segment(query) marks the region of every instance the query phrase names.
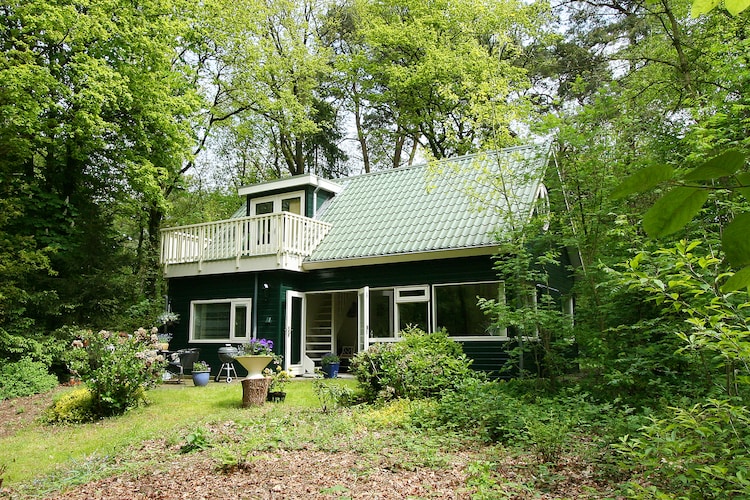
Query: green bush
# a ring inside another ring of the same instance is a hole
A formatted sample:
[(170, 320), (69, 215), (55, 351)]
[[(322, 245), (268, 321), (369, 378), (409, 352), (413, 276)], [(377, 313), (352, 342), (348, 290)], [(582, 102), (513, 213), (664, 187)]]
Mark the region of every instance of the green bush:
[(436, 397), (445, 391), (454, 389), (468, 379), (476, 379), (481, 375), (470, 368), (472, 361), (463, 352), (461, 345), (449, 339), (446, 331), (427, 333), (415, 328), (408, 328), (400, 333), (402, 338), (399, 342), (375, 344), (366, 351), (358, 353), (352, 361), (352, 367), (367, 400), (403, 398), (414, 399)]
[(438, 428), (471, 436), (488, 443), (495, 442), (533, 452), (540, 463), (554, 462), (575, 443), (574, 434), (585, 434), (587, 442), (593, 440), (593, 449), (600, 448), (605, 451), (618, 438), (607, 430), (614, 427), (621, 431), (625, 427), (626, 415), (609, 404), (596, 403), (586, 394), (574, 387), (552, 394), (541, 392), (525, 381), (491, 381), (469, 380), (454, 391), (445, 393), (434, 406), (421, 408), (412, 414), (412, 422), (419, 427)]
[(431, 411), (415, 417), (423, 427), (438, 427), (462, 432), (479, 438), (487, 442), (501, 442), (507, 444), (515, 442), (522, 438), (526, 430), (525, 422), (530, 413), (530, 402), (510, 393), (502, 382), (469, 379), (454, 391), (445, 394)]
[(702, 499), (747, 498), (750, 490), (750, 411), (746, 406), (727, 400), (711, 400), (706, 403), (695, 405), (689, 408), (671, 408), (672, 413), (665, 418), (652, 418), (651, 423), (643, 428), (640, 434), (633, 436), (626, 436), (616, 448), (623, 456), (622, 465), (643, 477), (641, 482), (631, 483), (630, 498), (671, 498)]
[(91, 391), (93, 398), (93, 412), (98, 417), (105, 417), (122, 414), (143, 402), (146, 389), (153, 387), (160, 380), (164, 367), (164, 360), (158, 357), (155, 348), (156, 336), (140, 328), (131, 335), (104, 331), (95, 334), (89, 331), (81, 331), (78, 339), (74, 342), (68, 358), (69, 367), (78, 375)]
[(42, 416), (43, 421), (50, 424), (59, 423), (83, 423), (92, 421), (96, 419), (93, 409), (93, 393), (87, 388), (83, 387), (64, 394), (57, 398), (50, 407), (46, 409)]
[(0, 367), (0, 400), (30, 395), (48, 391), (54, 388), (58, 385), (57, 377), (49, 373), (48, 368), (44, 363), (26, 358), (24, 358), (17, 362), (3, 363)]

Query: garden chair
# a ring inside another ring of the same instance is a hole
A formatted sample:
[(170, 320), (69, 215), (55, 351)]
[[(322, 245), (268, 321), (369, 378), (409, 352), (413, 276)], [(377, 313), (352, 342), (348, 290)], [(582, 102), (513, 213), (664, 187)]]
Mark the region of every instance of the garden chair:
[(194, 363), (198, 360), (200, 350), (197, 348), (192, 348), (190, 349), (182, 349), (171, 354), (168, 360), (168, 365), (166, 368), (168, 372), (175, 373), (178, 377), (178, 383), (182, 383), (182, 376), (185, 375), (186, 371), (192, 371)]

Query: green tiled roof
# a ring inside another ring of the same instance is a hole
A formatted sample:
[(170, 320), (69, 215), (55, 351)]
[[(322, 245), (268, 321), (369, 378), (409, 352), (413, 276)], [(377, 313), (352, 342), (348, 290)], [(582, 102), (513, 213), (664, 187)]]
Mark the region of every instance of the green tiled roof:
[(497, 244), (493, 232), (506, 230), (512, 224), (528, 220), (542, 179), (550, 149), (550, 144), (510, 148), (495, 152), (483, 153), (358, 176), (338, 181), (345, 187), (323, 212), (319, 219), (332, 224), (332, 229), (306, 261), (314, 262), (376, 257), (434, 251), (485, 247)]

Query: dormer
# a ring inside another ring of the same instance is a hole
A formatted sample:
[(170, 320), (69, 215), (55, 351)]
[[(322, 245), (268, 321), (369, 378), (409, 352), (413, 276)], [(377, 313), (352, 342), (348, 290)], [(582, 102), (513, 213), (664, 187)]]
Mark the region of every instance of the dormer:
[(238, 190), (239, 195), (246, 197), (247, 216), (256, 216), (274, 213), (287, 212), (310, 218), (316, 218), (321, 207), (329, 200), (342, 191), (343, 186), (312, 174), (305, 174), (243, 187)]

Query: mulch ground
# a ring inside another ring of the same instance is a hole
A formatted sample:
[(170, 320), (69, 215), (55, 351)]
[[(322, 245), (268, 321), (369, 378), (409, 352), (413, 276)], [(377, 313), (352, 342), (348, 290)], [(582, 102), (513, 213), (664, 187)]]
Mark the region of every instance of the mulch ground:
[[(145, 441), (130, 453), (129, 463), (135, 457), (143, 456), (143, 463), (158, 464), (98, 480), (46, 497), (50, 499), (83, 500), (96, 499), (185, 499), (198, 500), (243, 499), (435, 499), (470, 499), (474, 490), (467, 486), (468, 464), (477, 458), (469, 451), (455, 454), (449, 464), (438, 469), (418, 467), (407, 469), (391, 466), (399, 461), (383, 456), (376, 457), (347, 452), (328, 453), (316, 450), (275, 450), (271, 452), (255, 452), (224, 468), (208, 452), (180, 454), (178, 448), (160, 440)], [(617, 498), (609, 488), (597, 483), (589, 465), (572, 460), (560, 463), (553, 472), (554, 482), (541, 489), (516, 489), (496, 498), (535, 499)], [(37, 425), (34, 421), (50, 403), (56, 391), (49, 393), (0, 402), (0, 437), (11, 435), (26, 426)], [(536, 467), (520, 458), (509, 456), (495, 465), (492, 481), (499, 483), (534, 484)], [(0, 489), (0, 498), (22, 498), (19, 494), (7, 486)]]

